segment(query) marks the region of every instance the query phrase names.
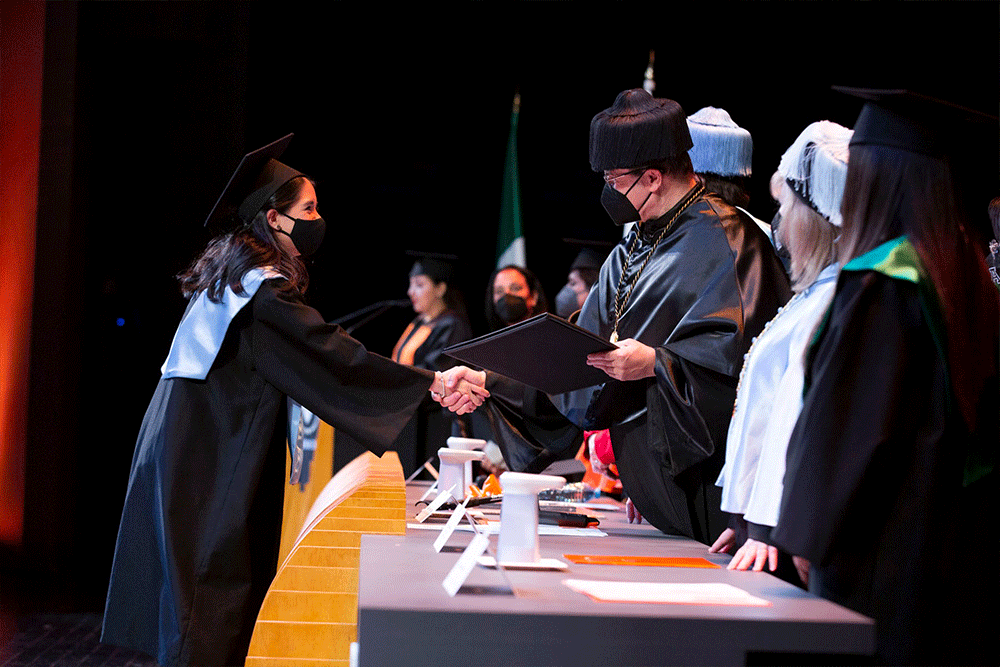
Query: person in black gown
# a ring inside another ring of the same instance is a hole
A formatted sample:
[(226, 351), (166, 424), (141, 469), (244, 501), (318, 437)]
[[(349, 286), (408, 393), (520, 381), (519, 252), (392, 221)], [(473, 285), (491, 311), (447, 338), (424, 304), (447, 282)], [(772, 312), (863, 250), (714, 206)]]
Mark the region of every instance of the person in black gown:
[[(287, 401), (295, 401), (378, 452), (387, 448), (431, 388), (443, 391), (443, 374), (399, 365), (368, 351), (302, 301), (308, 278), (301, 258), (317, 250), (325, 231), (312, 181), (277, 160), (291, 139), (290, 135), (244, 157), (206, 224), (232, 219), (234, 231), (217, 237), (179, 280), (189, 302), (138, 435), (116, 549), (100, 641), (133, 648), (154, 656), (161, 665), (235, 665), (244, 663), (257, 612), (276, 570), (282, 509)], [(482, 400), (470, 393), (442, 399), (461, 414)]]
[(729, 523), (719, 505), (721, 495), (714, 482), (725, 459), (725, 441), (741, 364), (753, 338), (791, 295), (787, 278), (768, 238), (750, 218), (707, 190), (694, 173), (688, 151), (692, 145), (683, 109), (673, 100), (653, 98), (641, 88), (620, 93), (613, 106), (595, 116), (590, 127), (590, 167), (605, 174), (601, 201), (614, 223), (638, 222), (607, 258), (576, 324), (617, 345), (615, 351), (589, 356), (587, 363), (606, 372), (608, 379), (603, 386), (559, 396), (557, 413), (547, 397), (492, 374), (484, 378), (494, 398), (483, 405), (508, 464), (512, 470), (538, 472), (554, 461), (574, 454), (582, 441), (581, 425), (590, 430), (608, 429), (624, 490), (640, 514), (663, 532), (688, 536), (708, 544)]
[(566, 283), (560, 290), (555, 299), (556, 314), (570, 321), (575, 321), (573, 315), (581, 310), (592, 288), (597, 282), (604, 257), (592, 248), (584, 247), (577, 255), (571, 264)]
[(988, 281), (978, 241), (962, 206), (959, 149), (971, 161), (994, 159), (996, 145), (979, 140), (956, 141), (971, 124), (968, 111), (906, 92), (847, 90), (866, 99), (851, 142), (843, 209), (843, 232), (839, 247), (843, 265), (830, 310), (808, 354), (803, 407), (789, 442), (780, 517), (772, 534), (775, 544), (793, 555), (810, 591), (875, 619), (877, 663), (905, 664), (997, 664), (998, 534), (995, 527), (997, 504), (995, 459), (1000, 438), (998, 391), (999, 295)]
[(533, 272), (526, 268), (513, 265), (508, 265), (496, 269), (491, 275), (487, 287), (485, 302), (485, 315), (491, 332), (516, 323), (548, 310), (548, 303), (540, 282)]
[[(406, 328), (392, 351), (391, 359), (398, 363), (434, 371), (444, 371), (455, 365), (455, 360), (443, 353), (445, 347), (470, 339), (471, 332), (460, 293), (454, 286), (454, 264), (442, 257), (423, 256), (415, 262), (410, 272), (407, 294), (417, 316)], [(437, 450), (444, 446), (452, 431), (452, 417), (427, 395), (418, 410), (416, 417), (397, 439), (397, 450), (403, 458), (403, 452), (413, 451), (413, 461), (403, 461), (404, 468), (411, 471), (436, 454)]]

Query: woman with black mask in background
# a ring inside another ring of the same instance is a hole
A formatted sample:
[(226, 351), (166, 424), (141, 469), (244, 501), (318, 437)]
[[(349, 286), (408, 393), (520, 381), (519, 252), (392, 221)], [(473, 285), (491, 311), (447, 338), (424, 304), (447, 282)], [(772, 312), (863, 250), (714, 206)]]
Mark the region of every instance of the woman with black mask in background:
[(529, 269), (508, 265), (494, 271), (490, 278), (486, 295), (485, 313), (491, 332), (521, 321), (548, 310), (548, 303), (538, 279)]

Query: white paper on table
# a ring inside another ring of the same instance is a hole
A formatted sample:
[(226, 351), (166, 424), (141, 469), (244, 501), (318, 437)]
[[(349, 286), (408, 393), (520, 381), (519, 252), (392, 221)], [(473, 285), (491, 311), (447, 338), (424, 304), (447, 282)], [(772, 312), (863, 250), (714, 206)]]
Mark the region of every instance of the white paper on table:
[(753, 606), (772, 606), (769, 601), (754, 596), (743, 590), (731, 585), (722, 583), (684, 583), (650, 582), (596, 581), (591, 580), (567, 579), (562, 583), (574, 591), (587, 595), (598, 602), (720, 605)]

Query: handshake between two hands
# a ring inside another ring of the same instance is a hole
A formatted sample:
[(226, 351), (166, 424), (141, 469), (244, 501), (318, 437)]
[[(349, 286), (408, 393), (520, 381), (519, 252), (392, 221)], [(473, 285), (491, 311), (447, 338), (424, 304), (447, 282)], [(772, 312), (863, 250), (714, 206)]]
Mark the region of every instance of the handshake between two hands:
[(491, 394), (485, 389), (486, 371), (475, 371), (463, 366), (458, 366), (443, 372), (436, 372), (434, 382), (430, 388), (430, 392), (433, 399), (444, 407), (457, 414), (466, 414), (472, 412), (483, 403)]

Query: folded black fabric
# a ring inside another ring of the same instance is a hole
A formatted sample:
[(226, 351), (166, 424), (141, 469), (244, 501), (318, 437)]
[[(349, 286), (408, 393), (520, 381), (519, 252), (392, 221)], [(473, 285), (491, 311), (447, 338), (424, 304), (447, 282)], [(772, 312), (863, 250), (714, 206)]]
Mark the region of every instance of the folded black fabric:
[(529, 319), (480, 337), (445, 348), (445, 353), (462, 362), (498, 373), (550, 394), (558, 394), (603, 383), (610, 379), (604, 372), (586, 364), (587, 354), (617, 349), (614, 345), (590, 332), (549, 313), (543, 313)]

